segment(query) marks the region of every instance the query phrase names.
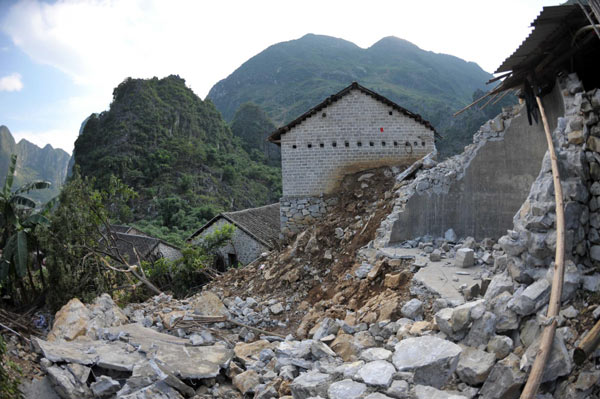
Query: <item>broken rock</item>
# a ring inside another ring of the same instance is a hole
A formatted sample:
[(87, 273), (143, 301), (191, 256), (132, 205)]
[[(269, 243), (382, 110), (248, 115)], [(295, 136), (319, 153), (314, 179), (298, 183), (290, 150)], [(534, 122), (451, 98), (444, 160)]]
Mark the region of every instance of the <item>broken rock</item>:
[(519, 397), (520, 391), (522, 386), (526, 380), (526, 374), (519, 370), (519, 358), (515, 355), (511, 353), (505, 358), (497, 363), (492, 369), (480, 391), (480, 399), (515, 399)]
[(310, 372), (303, 373), (293, 381), (290, 387), (292, 394), (295, 399), (306, 399), (317, 396), (326, 397), (328, 388), (331, 382), (332, 378), (329, 374), (320, 373), (316, 371), (308, 371)]
[(366, 385), (358, 382), (353, 381), (350, 379), (345, 379), (331, 384), (327, 392), (330, 399), (356, 399), (361, 398), (366, 391), (367, 387)]
[(460, 355), (456, 372), (460, 379), (466, 383), (472, 386), (480, 385), (485, 381), (496, 361), (496, 355), (470, 347), (465, 347)]
[[(571, 374), (572, 362), (562, 336), (559, 332), (555, 333), (551, 351), (545, 367), (541, 382), (553, 381), (559, 377)], [(529, 347), (521, 359), (520, 364), (521, 371), (529, 371), (535, 359), (541, 338), (540, 335)]]
[(394, 354), (392, 360), (398, 371), (409, 371), (414, 372), (414, 379), (415, 383), (433, 386), (439, 388), (443, 386), (456, 369), (461, 351), (460, 347), (452, 342), (435, 337), (427, 336), (405, 339), (396, 345)]
[(59, 310), (56, 314), (52, 329), (47, 337), (47, 341), (54, 341), (59, 339), (63, 339), (69, 341), (73, 340), (78, 337), (86, 334), (87, 329), (90, 318), (90, 312), (82, 302), (78, 298), (73, 298)]

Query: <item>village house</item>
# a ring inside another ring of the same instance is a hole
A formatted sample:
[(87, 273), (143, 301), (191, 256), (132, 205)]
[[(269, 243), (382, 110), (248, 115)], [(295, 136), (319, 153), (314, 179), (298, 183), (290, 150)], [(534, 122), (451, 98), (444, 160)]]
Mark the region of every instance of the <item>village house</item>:
[(339, 92), (331, 96), (296, 119), (272, 133), (268, 140), (281, 147), (283, 195), (280, 201), (280, 221), (282, 233), (294, 233), (302, 230), (316, 219), (322, 217), (335, 202), (335, 197), (328, 197), (335, 192), (344, 175), (372, 168), (411, 163), (435, 151), (435, 128), (419, 115), (409, 111), (388, 99), (354, 82)]
[(114, 245), (114, 250), (130, 264), (137, 264), (138, 260), (152, 262), (162, 258), (173, 261), (179, 259), (182, 255), (180, 249), (162, 240), (147, 235), (139, 230), (129, 226), (115, 225), (111, 225), (110, 228)]
[(279, 237), (279, 203), (233, 212), (225, 212), (217, 215), (192, 235), (187, 241), (193, 244), (197, 244), (208, 235), (228, 224), (234, 225), (235, 229), (233, 236), (229, 243), (217, 250), (216, 268), (222, 271), (226, 268), (239, 264), (246, 265), (256, 259), (264, 252), (272, 250)]

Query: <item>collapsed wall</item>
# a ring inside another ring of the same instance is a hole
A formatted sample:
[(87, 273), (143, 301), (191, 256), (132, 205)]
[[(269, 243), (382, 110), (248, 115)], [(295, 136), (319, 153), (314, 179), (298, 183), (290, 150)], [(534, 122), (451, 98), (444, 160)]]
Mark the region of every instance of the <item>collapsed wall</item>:
[[(558, 79), (565, 101), (565, 116), (559, 119), (553, 135), (563, 191), (566, 228), (565, 253), (567, 261), (567, 281), (570, 274), (581, 272), (588, 268), (600, 266), (600, 126), (598, 122), (600, 114), (600, 89), (585, 92), (582, 84), (575, 74)], [(507, 266), (515, 279), (523, 280), (538, 279), (540, 268), (548, 266), (553, 262), (556, 244), (555, 209), (554, 192), (549, 155), (546, 154), (539, 174), (531, 189), (527, 198), (514, 217), (512, 229), (507, 234), (500, 238), (499, 243), (509, 257)]]
[[(474, 142), (461, 154), (453, 157), (428, 170), (420, 172), (415, 179), (398, 190), (394, 211), (386, 221), (387, 225), (384, 229), (383, 245), (399, 242), (424, 235), (443, 236), (445, 231), (451, 228), (461, 237), (471, 236), (477, 239), (488, 237), (500, 237), (512, 224), (512, 218), (527, 196), (530, 187), (539, 171), (546, 147), (542, 123), (529, 125), (525, 106), (516, 106), (505, 110), (499, 116), (483, 125), (474, 137)], [(565, 113), (560, 91), (556, 86), (553, 91), (543, 99), (552, 128), (556, 127), (557, 118)]]

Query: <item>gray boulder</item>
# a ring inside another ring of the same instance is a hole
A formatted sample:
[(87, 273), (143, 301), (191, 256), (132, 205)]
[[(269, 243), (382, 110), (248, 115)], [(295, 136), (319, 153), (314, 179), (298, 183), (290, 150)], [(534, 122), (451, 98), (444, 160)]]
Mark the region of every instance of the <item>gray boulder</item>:
[(530, 285), (519, 295), (515, 295), (509, 305), (509, 308), (521, 316), (525, 316), (534, 313), (548, 302), (551, 286), (549, 282), (544, 277)]
[(409, 385), (407, 381), (401, 380), (394, 380), (391, 385), (386, 392), (387, 395), (393, 398), (400, 399), (405, 399), (409, 398)]
[(114, 380), (108, 376), (103, 375), (98, 377), (96, 381), (90, 385), (90, 387), (95, 397), (101, 398), (110, 396), (115, 393), (119, 391), (120, 387), (119, 382)]
[(460, 355), (456, 373), (462, 381), (472, 386), (476, 386), (482, 384), (489, 374), (496, 361), (496, 357), (495, 354), (486, 352), (470, 347), (465, 347)]
[[(564, 340), (560, 332), (556, 332), (554, 338), (552, 348), (547, 362), (545, 366), (542, 378), (542, 383), (555, 380), (559, 377), (570, 374), (573, 366), (567, 349), (565, 345)], [(532, 365), (538, 350), (541, 336), (537, 337), (533, 344), (531, 344), (522, 357), (520, 363), (521, 370), (525, 371), (529, 371)]]
[(512, 279), (507, 273), (503, 273), (494, 276), (491, 281), (485, 293), (484, 298), (486, 301), (490, 301), (500, 294), (504, 292), (508, 292), (512, 294), (514, 291), (514, 284)]
[(444, 385), (456, 369), (461, 351), (460, 347), (452, 342), (435, 337), (429, 336), (405, 339), (396, 345), (394, 354), (392, 360), (398, 371), (410, 371), (414, 373), (414, 382), (420, 384), (433, 386), (439, 388)]
[(402, 315), (407, 318), (417, 321), (423, 320), (423, 302), (418, 299), (414, 298), (402, 305), (401, 311)]
[(473, 250), (469, 248), (461, 248), (456, 252), (455, 259), (455, 263), (456, 267), (462, 268), (466, 268), (474, 266), (474, 261), (475, 259)]
[(358, 373), (358, 377), (367, 384), (373, 386), (388, 388), (391, 383), (393, 375), (396, 371), (396, 370), (392, 364), (383, 360), (375, 360), (377, 361), (370, 362), (361, 367)]
[(414, 389), (416, 399), (467, 399), (467, 396), (459, 395), (455, 393), (451, 392), (442, 391), (429, 386), (416, 385)]
[(344, 379), (344, 380), (336, 382), (330, 385), (327, 392), (330, 399), (356, 399), (361, 398), (366, 391), (367, 387), (365, 384), (353, 381), (350, 379)]
[(495, 354), (497, 359), (503, 359), (511, 353), (513, 346), (513, 340), (509, 337), (502, 335), (497, 335), (492, 337), (488, 343), (487, 347), (487, 351), (491, 353)]
[(327, 390), (332, 380), (332, 376), (328, 374), (320, 373), (316, 371), (309, 371), (295, 378), (290, 386), (293, 397), (299, 399), (307, 399), (311, 397), (318, 396), (327, 397)]
[(515, 355), (511, 353), (505, 358), (497, 363), (492, 369), (488, 377), (480, 390), (480, 399), (516, 399), (519, 397), (522, 385), (525, 383), (527, 375), (519, 369), (519, 358)]

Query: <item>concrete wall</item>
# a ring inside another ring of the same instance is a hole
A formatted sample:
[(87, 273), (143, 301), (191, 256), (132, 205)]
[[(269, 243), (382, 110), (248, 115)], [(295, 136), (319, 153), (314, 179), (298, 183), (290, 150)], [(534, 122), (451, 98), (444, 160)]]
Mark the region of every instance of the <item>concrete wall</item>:
[(356, 89), (293, 128), (281, 136), (283, 197), (316, 197), (320, 195), (334, 192), (344, 175), (373, 167), (397, 164), (416, 160), (434, 150), (434, 132), (412, 118), (404, 115)]
[[(476, 144), (469, 155), (460, 155), (470, 157), (456, 178), (445, 190), (419, 189), (420, 181), (415, 188), (415, 193), (408, 200), (401, 211), (397, 213), (389, 239), (390, 243), (397, 242), (424, 235), (442, 236), (447, 229), (453, 228), (459, 237), (473, 236), (477, 239), (488, 237), (501, 237), (512, 225), (512, 219), (527, 196), (531, 185), (540, 171), (542, 160), (547, 148), (541, 120), (538, 125), (529, 126), (525, 106), (518, 115), (508, 120), (495, 119), (495, 124), (508, 125), (498, 137), (484, 140)], [(544, 103), (552, 131), (556, 126), (558, 116), (564, 115), (564, 105), (558, 84), (551, 93), (544, 97)], [(493, 123), (487, 128), (494, 128)]]
[[(236, 254), (238, 262), (245, 265), (253, 261), (260, 256), (260, 254), (270, 250), (242, 230), (236, 227), (230, 244), (228, 244), (218, 249), (218, 252), (223, 258), (226, 264), (227, 263), (229, 254)], [(218, 229), (222, 228), (226, 224), (232, 224), (223, 218), (220, 218), (193, 240), (192, 244), (197, 244), (202, 238)]]

